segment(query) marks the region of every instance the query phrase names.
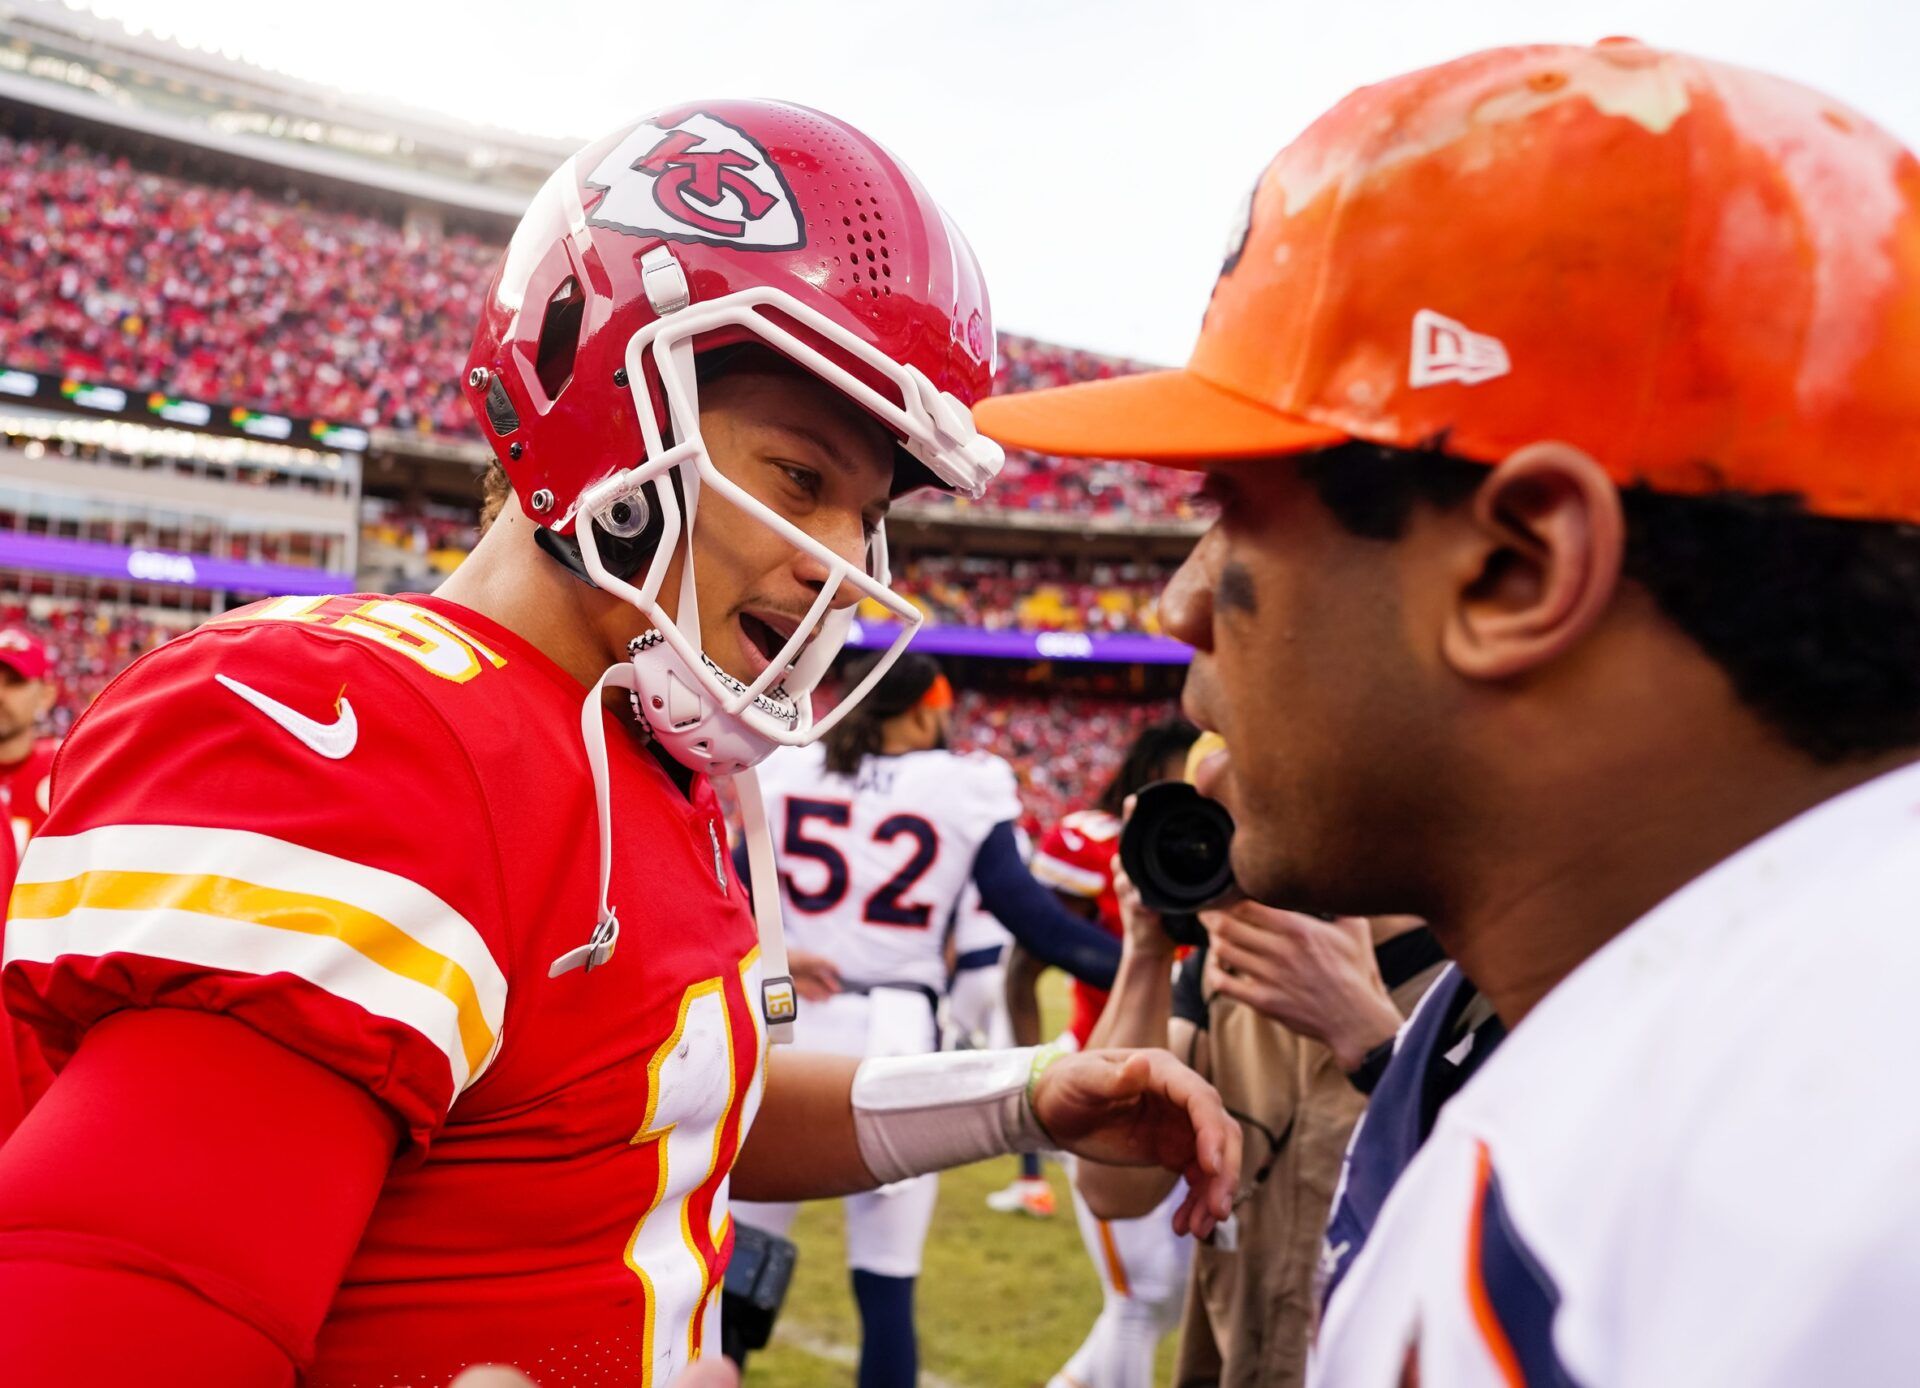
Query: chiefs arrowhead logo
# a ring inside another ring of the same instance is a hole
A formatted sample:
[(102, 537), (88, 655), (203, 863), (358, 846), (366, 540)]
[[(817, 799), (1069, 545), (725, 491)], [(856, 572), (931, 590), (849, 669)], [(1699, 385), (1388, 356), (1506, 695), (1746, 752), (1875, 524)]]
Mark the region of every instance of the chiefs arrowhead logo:
[(699, 112), (669, 127), (646, 123), (635, 128), (587, 175), (587, 185), (604, 191), (588, 218), (591, 223), (635, 234), (764, 250), (793, 249), (805, 244), (804, 230), (790, 188), (763, 148), (739, 128)]

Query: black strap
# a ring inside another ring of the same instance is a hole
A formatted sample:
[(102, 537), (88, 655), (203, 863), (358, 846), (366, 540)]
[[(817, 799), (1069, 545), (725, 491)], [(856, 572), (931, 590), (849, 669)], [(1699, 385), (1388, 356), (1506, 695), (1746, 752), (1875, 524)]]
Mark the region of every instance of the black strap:
[(1385, 985), (1391, 992), (1427, 969), (1446, 962), (1447, 957), (1429, 928), (1422, 926), (1394, 937), (1376, 946), (1375, 957)]

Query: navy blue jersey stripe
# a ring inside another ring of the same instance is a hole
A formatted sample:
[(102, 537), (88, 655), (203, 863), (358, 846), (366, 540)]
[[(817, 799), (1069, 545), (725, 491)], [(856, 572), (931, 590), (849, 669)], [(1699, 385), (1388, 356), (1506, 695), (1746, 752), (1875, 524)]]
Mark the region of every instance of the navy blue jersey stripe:
[(1552, 1324), (1561, 1301), (1556, 1284), (1518, 1233), (1504, 1200), (1498, 1175), (1489, 1164), (1479, 1214), (1477, 1273), (1489, 1308), (1511, 1348), (1526, 1388), (1578, 1388), (1577, 1382), (1559, 1357), (1552, 1341)]

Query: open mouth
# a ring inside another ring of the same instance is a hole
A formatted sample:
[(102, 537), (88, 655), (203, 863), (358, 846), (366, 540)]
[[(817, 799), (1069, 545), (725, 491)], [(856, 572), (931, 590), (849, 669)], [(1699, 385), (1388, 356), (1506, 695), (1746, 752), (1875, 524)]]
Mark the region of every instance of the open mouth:
[(743, 612), (738, 615), (738, 621), (745, 638), (749, 653), (758, 655), (755, 677), (769, 665), (773, 664), (797, 627), (797, 622), (793, 622), (784, 630), (762, 617)]

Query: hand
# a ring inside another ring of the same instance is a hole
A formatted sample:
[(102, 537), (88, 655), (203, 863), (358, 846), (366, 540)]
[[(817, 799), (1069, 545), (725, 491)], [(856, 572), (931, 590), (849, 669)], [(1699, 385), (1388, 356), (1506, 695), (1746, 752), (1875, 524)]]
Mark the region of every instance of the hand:
[(836, 965), (827, 956), (801, 951), (790, 951), (788, 955), (788, 971), (802, 1000), (820, 1001), (842, 991), (842, 981)]
[(1204, 1239), (1230, 1212), (1239, 1177), (1242, 1138), (1239, 1124), (1229, 1116), (1213, 1087), (1163, 1049), (1089, 1051), (1059, 1057), (1042, 1072), (1033, 1092), (1033, 1112), (1050, 1137), (1065, 1150), (1093, 1161), (1113, 1165), (1155, 1165), (1184, 1174), (1190, 1189), (1172, 1223), (1176, 1231)]
[[(738, 1388), (740, 1377), (737, 1367), (723, 1356), (703, 1357), (672, 1382), (671, 1388)], [(450, 1388), (537, 1388), (533, 1380), (515, 1369), (506, 1366), (484, 1365), (466, 1369), (451, 1383)]]
[(1160, 913), (1146, 906), (1116, 855), (1113, 865), (1114, 885), (1122, 919), (1124, 946), (1131, 953), (1148, 957), (1171, 958), (1176, 947), (1164, 929)]
[(1395, 1034), (1402, 1021), (1377, 969), (1369, 920), (1356, 916), (1331, 920), (1247, 902), (1200, 916), (1211, 938), (1203, 980), (1204, 991), (1237, 1000), (1294, 1031), (1327, 1044), (1344, 1070), (1355, 1070), (1372, 1049)]
[(716, 1354), (703, 1357), (672, 1381), (671, 1388), (737, 1388), (741, 1381), (739, 1369), (729, 1360)]

